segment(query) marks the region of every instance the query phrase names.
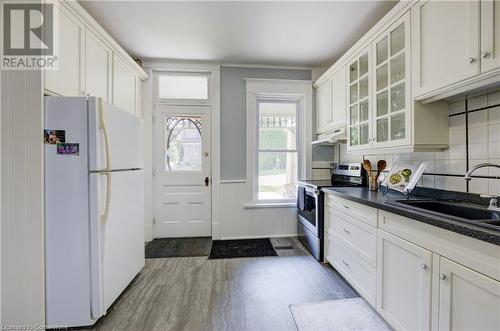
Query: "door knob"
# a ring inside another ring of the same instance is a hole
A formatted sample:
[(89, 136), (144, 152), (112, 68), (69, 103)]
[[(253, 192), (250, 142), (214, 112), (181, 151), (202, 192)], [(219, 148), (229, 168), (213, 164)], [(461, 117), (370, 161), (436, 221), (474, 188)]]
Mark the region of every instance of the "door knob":
[(471, 64), (475, 63), (476, 62), (476, 58), (472, 57), (471, 56), (468, 60), (468, 63)]
[(205, 181), (205, 186), (208, 187), (209, 185), (209, 177), (205, 177), (204, 183)]

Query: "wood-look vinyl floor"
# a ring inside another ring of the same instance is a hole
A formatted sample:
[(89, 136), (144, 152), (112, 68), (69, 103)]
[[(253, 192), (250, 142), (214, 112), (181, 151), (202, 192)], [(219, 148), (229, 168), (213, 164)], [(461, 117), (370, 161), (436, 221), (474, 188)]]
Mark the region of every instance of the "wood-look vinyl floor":
[(205, 257), (193, 257), (154, 259), (148, 259), (144, 268), (101, 320), (94, 326), (94, 330), (186, 330), (190, 331), (209, 330), (297, 330), (289, 308), (290, 304), (313, 302), (324, 300), (358, 297), (356, 293), (337, 272), (328, 265), (318, 263), (295, 238), (272, 239), (273, 246), (293, 246), (293, 250), (277, 250), (278, 257), (247, 258), (210, 260)]

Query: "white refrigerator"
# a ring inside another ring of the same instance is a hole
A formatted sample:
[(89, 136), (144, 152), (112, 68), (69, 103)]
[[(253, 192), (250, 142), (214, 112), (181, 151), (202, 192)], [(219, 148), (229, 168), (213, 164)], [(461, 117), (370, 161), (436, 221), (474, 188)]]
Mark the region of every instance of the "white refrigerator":
[(144, 266), (144, 184), (143, 161), (143, 123), (139, 117), (103, 102), (99, 97), (45, 97), (45, 126), (44, 135), (45, 157), (45, 246), (46, 324), (54, 326), (82, 326), (94, 324), (106, 311)]

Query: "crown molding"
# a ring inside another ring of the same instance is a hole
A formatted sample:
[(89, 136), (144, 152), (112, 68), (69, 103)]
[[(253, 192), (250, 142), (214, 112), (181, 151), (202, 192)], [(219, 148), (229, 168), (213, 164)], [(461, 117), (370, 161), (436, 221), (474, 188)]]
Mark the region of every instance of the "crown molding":
[(290, 70), (312, 70), (312, 67), (303, 66), (299, 66), (277, 65), (255, 64), (249, 64), (229, 63), (221, 63), (220, 67), (237, 68), (244, 68), (265, 69), (269, 69)]
[(91, 31), (96, 35), (117, 55), (138, 75), (141, 80), (147, 79), (148, 75), (132, 58), (98, 23), (77, 1), (71, 0), (58, 0), (59, 4), (61, 4), (79, 20), (83, 23), (85, 27)]
[(349, 61), (361, 50), (367, 46), (378, 36), (388, 28), (393, 23), (406, 13), (419, 0), (402, 0), (397, 4), (362, 37), (347, 51), (324, 73), (318, 78), (314, 84), (315, 87), (318, 87), (328, 79), (338, 70)]

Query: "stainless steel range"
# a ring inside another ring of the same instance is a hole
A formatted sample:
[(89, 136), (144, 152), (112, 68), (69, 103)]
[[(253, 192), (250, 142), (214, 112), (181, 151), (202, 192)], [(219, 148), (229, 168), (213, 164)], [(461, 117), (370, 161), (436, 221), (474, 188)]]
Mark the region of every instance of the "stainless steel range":
[(367, 179), (366, 172), (360, 163), (332, 163), (331, 172), (331, 180), (303, 180), (298, 182), (298, 190), (297, 201), (298, 215), (297, 232), (299, 240), (308, 248), (311, 253), (318, 261), (322, 262), (324, 258), (323, 250), (324, 236), (324, 194), (320, 188), (333, 187), (348, 187), (367, 186)]

